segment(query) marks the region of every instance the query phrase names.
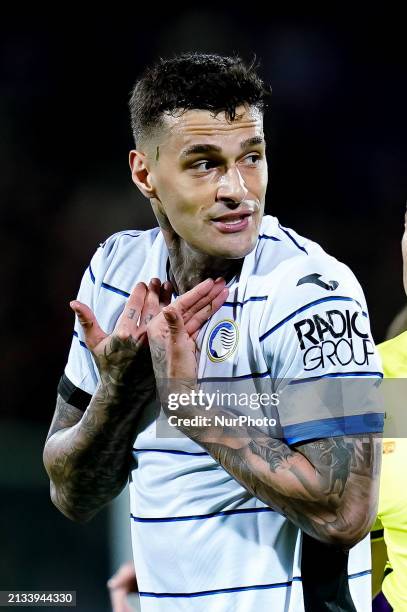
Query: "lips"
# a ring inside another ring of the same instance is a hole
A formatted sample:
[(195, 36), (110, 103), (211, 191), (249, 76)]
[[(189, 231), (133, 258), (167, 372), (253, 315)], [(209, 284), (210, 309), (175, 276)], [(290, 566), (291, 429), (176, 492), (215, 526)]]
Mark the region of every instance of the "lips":
[(247, 212), (242, 213), (228, 213), (211, 220), (220, 232), (225, 233), (232, 233), (239, 232), (246, 229), (249, 225), (253, 213)]
[(241, 219), (252, 215), (252, 212), (246, 211), (244, 212), (226, 213), (217, 217), (213, 219), (212, 220), (216, 222), (220, 221), (226, 223), (232, 223), (236, 221), (237, 220), (241, 220)]

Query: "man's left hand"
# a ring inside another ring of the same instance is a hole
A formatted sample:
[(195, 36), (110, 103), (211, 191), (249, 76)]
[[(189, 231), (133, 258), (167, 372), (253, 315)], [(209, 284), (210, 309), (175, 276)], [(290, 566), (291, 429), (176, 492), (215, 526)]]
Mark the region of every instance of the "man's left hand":
[[(201, 327), (222, 305), (226, 299), (228, 294), (224, 279), (220, 278), (215, 281), (207, 279), (175, 300), (171, 305), (165, 307), (160, 314), (150, 321), (147, 327), (147, 332), (156, 382), (165, 381), (172, 379), (194, 381), (197, 376), (196, 338)], [(182, 315), (185, 309), (195, 312), (185, 325)]]

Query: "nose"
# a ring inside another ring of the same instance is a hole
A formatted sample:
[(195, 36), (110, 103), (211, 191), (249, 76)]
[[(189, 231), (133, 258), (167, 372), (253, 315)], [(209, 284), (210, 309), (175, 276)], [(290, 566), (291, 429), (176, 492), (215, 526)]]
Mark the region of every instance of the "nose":
[(248, 191), (239, 170), (236, 166), (231, 166), (221, 177), (219, 181), (217, 193), (217, 200), (230, 204), (238, 204), (246, 198)]

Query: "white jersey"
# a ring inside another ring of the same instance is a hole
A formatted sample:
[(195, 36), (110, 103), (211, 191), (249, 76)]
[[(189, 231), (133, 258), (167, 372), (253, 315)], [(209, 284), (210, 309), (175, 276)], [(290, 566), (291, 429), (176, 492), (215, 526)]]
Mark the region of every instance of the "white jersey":
[[(246, 491), (198, 445), (183, 435), (158, 438), (154, 419), (145, 410), (145, 418), (134, 442), (133, 465), (130, 476), (131, 519), (134, 559), (143, 611), (184, 611), (242, 612), (265, 610), (276, 612), (300, 612), (304, 609), (301, 562), (303, 540), (301, 532), (295, 525)], [(275, 217), (264, 216), (256, 248), (245, 257), (240, 274), (230, 282), (228, 300), (200, 331), (197, 342), (200, 349), (199, 376), (201, 381), (245, 381), (254, 388), (261, 379), (291, 380), (302, 393), (310, 380), (333, 378), (339, 375), (354, 377), (381, 377), (381, 367), (371, 337), (366, 305), (362, 290), (351, 271), (316, 244), (281, 226)], [(84, 275), (78, 297), (92, 308), (102, 328), (111, 333), (130, 292), (138, 280), (147, 282), (153, 277), (167, 279), (168, 253), (161, 231), (157, 228), (144, 232), (126, 231), (113, 235), (98, 249)], [(290, 444), (328, 436), (382, 431), (382, 415), (374, 413), (368, 420), (356, 412), (329, 419), (321, 412), (285, 408), (278, 415), (284, 438)], [(85, 408), (98, 383), (98, 373), (92, 358), (84, 343), (80, 326), (76, 321), (73, 341), (60, 391), (69, 402)], [(367, 612), (371, 605), (369, 540), (365, 539), (350, 551), (348, 565), (349, 587), (357, 612)], [(318, 558), (314, 558), (315, 567), (318, 572)]]

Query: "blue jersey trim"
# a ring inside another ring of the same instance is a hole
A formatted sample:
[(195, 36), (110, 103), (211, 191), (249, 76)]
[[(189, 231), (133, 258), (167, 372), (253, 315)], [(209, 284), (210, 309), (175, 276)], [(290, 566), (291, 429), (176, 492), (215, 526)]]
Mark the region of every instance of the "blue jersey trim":
[(362, 377), (383, 378), (383, 373), (379, 372), (371, 371), (372, 372), (366, 371), (368, 372), (342, 372), (326, 374), (318, 376), (311, 377), (298, 379), (294, 379), (288, 384), (291, 385), (300, 384), (314, 381), (326, 378), (331, 378), (354, 377)]
[(89, 350), (86, 344), (86, 343), (79, 339), (79, 336), (77, 332), (75, 331), (73, 331), (73, 336), (77, 338), (81, 346), (88, 350)]
[(221, 594), (225, 594), (237, 592), (242, 592), (252, 590), (261, 590), (277, 588), (286, 588), (291, 586), (294, 581), (301, 581), (301, 577), (293, 577), (291, 581), (277, 583), (254, 585), (219, 589), (202, 591), (187, 593), (168, 593), (146, 592), (142, 591), (138, 594), (142, 597), (167, 598), (190, 598)]
[(102, 281), (101, 286), (104, 288), (115, 293), (116, 293), (125, 297), (129, 297), (130, 295), (131, 294), (127, 292), (108, 284)]
[(91, 265), (90, 263), (89, 266), (89, 271), (91, 278), (93, 284), (95, 284), (95, 276), (92, 270)]
[(120, 234), (118, 237), (119, 240), (122, 236), (129, 236), (133, 238), (139, 237), (144, 232), (139, 232), (136, 234), (132, 234), (125, 232), (127, 233)]
[(290, 234), (288, 230), (279, 224), (278, 225), (279, 227), (295, 245), (299, 249), (304, 252), (308, 255), (308, 253), (306, 249), (298, 243), (294, 237)]
[(134, 238), (138, 237), (144, 234), (145, 233), (144, 229), (139, 231), (135, 230), (136, 234), (132, 234), (126, 231), (122, 233), (119, 232), (107, 238), (104, 242), (100, 243), (100, 247), (104, 248), (109, 239), (114, 237), (115, 239), (115, 240), (110, 241), (110, 243), (111, 241), (110, 248), (109, 254), (112, 249), (115, 243), (115, 242), (116, 238), (118, 241), (123, 236), (128, 236)]
[(190, 452), (178, 450), (168, 449), (138, 449), (133, 447), (133, 451), (138, 453), (143, 452), (155, 452), (171, 454), (179, 455), (198, 456), (207, 456), (210, 454), (206, 452)]
[[(101, 286), (101, 287), (108, 290), (123, 296), (128, 298), (131, 294), (127, 292), (102, 281)], [(89, 267), (88, 267), (92, 282), (95, 284), (95, 276), (92, 270), (91, 265), (90, 264)]]
[(275, 236), (263, 234), (260, 234), (258, 237), (259, 240), (263, 239), (267, 239), (275, 241), (281, 241), (281, 239)]
[(138, 517), (130, 514), (131, 519), (136, 522), (145, 523), (179, 522), (186, 521), (206, 520), (208, 519), (226, 516), (247, 514), (262, 513), (275, 512), (272, 508), (265, 507), (261, 508), (253, 508), (230, 510), (198, 515), (190, 515), (175, 517), (164, 517), (154, 518)]
[(268, 299), (268, 296), (254, 296), (247, 299), (242, 302), (237, 301), (235, 302), (231, 301), (227, 301), (222, 304), (222, 307), (226, 306), (229, 307), (241, 306), (242, 308), (246, 303), (251, 302), (253, 302), (264, 301)]
[[(291, 581), (277, 583), (254, 585), (227, 588), (211, 590), (200, 591), (188, 593), (162, 593), (142, 591), (138, 594), (142, 597), (165, 598), (188, 598), (201, 597), (211, 595), (224, 594), (254, 590), (263, 590), (277, 588), (287, 588), (291, 586), (293, 582), (302, 582), (302, 578), (299, 576), (294, 576)], [(360, 572), (348, 575), (348, 579), (353, 579), (372, 574), (370, 569)]]
[(242, 380), (254, 378), (262, 378), (266, 377), (270, 375), (270, 371), (266, 371), (261, 373), (251, 373), (243, 375), (231, 377), (208, 377), (200, 378), (196, 381), (199, 383), (204, 382), (224, 382), (228, 381), (232, 382)]
[(321, 298), (313, 301), (299, 308), (295, 311), (283, 319), (260, 337), (259, 340), (261, 342), (290, 320), (302, 312), (312, 307), (321, 303), (332, 301), (348, 301), (356, 303), (360, 308), (362, 308), (361, 304), (356, 300), (354, 298), (342, 296), (328, 296), (330, 297)]
[[(264, 301), (268, 299), (268, 295), (264, 296), (253, 296), (247, 299), (242, 302), (233, 302), (229, 301), (225, 302), (222, 306), (231, 307), (238, 306), (243, 307), (246, 303), (251, 302)], [(102, 282), (101, 286), (106, 289), (124, 296), (125, 297), (129, 297), (129, 293), (116, 287), (106, 283)], [(90, 263), (88, 267), (92, 282), (95, 284), (95, 276), (93, 272)], [(178, 295), (174, 290), (173, 293), (174, 297), (178, 297)]]
[[(268, 299), (268, 295), (264, 296), (253, 296), (247, 299), (242, 302), (233, 302), (229, 301), (225, 302), (222, 306), (232, 307), (237, 306), (243, 307), (246, 303), (251, 302), (264, 301)], [(125, 297), (129, 297), (129, 293), (116, 287), (106, 283), (102, 282), (101, 286), (106, 289), (124, 296)], [(95, 284), (95, 276), (93, 272), (90, 263), (88, 268), (91, 278), (93, 284)], [(178, 294), (173, 290), (173, 296), (178, 298)], [(276, 240), (280, 240), (277, 238), (273, 238)], [(270, 238), (273, 237), (264, 236)]]
[(360, 572), (349, 575), (348, 574), (348, 579), (353, 579), (361, 577), (361, 576), (370, 575), (372, 574), (372, 570), (368, 569), (370, 570), (365, 570)]
[(283, 428), (284, 438), (289, 445), (308, 440), (356, 434), (379, 433), (383, 432), (384, 417), (384, 413), (366, 413), (362, 415), (355, 415), (344, 417), (329, 418), (290, 425)]

